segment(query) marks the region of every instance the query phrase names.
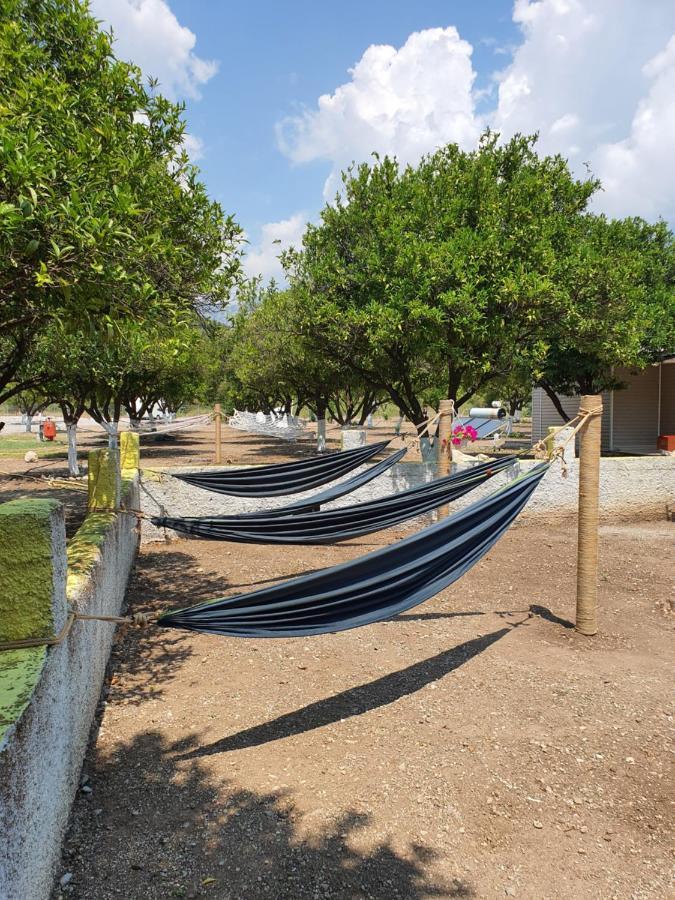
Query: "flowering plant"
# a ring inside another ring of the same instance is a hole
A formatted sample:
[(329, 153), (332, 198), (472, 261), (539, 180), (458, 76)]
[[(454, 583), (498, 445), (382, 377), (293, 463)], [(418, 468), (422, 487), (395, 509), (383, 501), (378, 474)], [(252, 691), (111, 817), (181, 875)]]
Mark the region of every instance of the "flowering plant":
[(476, 440), (478, 436), (476, 429), (469, 425), (458, 425), (453, 429), (452, 444), (455, 446), (460, 446), (463, 440), (468, 440), (472, 442)]

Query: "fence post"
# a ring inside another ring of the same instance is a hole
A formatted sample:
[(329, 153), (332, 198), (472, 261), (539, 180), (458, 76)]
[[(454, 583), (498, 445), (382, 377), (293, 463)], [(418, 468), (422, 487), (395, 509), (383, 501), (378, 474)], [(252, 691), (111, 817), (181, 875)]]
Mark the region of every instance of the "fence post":
[(214, 406), (215, 434), (215, 464), (218, 465), (222, 463), (222, 419), (221, 404), (217, 402)]
[(598, 534), (599, 504), (599, 479), (600, 473), (602, 397), (598, 395), (584, 395), (581, 399), (580, 410), (599, 410), (599, 413), (590, 417), (580, 432), (577, 577), (576, 629), (579, 633), (590, 636), (597, 633)]
[[(437, 439), (439, 443), (437, 469), (437, 474), (439, 478), (449, 475), (452, 458), (452, 445), (451, 441), (454, 413), (454, 400), (445, 399), (440, 401), (439, 408), (439, 421)], [(447, 517), (450, 505), (446, 504), (438, 508), (437, 513), (438, 520)]]
[(109, 510), (116, 510), (120, 508), (121, 493), (120, 450), (107, 448), (88, 452), (88, 509)]
[(122, 432), (120, 435), (120, 468), (123, 473), (127, 471), (134, 471), (140, 469), (140, 438), (138, 433), (132, 432)]

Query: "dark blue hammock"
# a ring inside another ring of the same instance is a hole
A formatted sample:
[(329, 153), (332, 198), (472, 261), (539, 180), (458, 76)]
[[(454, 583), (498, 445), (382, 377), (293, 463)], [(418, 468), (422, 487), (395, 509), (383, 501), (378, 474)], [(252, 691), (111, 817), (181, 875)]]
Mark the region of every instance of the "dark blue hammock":
[(275, 509), (270, 516), (266, 511), (240, 516), (184, 517), (178, 518), (164, 516), (151, 518), (153, 525), (168, 528), (192, 536), (214, 540), (251, 543), (302, 544), (333, 543), (392, 527), (461, 497), (499, 472), (512, 466), (515, 457), (507, 457), (480, 464), (458, 474), (447, 476), (426, 484), (370, 501), (322, 511), (304, 511), (294, 514), (279, 515)]
[(549, 468), (545, 462), (493, 494), (476, 502), (450, 518), (443, 520), (403, 540), (350, 562), (249, 593), (205, 602), (192, 607), (163, 614), (158, 620), (157, 625), (235, 637), (298, 637), (335, 632), (382, 621), (422, 603), (456, 581), (487, 553), (518, 515)]
[(318, 493), (284, 506), (262, 511), (258, 510), (250, 512), (241, 513), (234, 517), (238, 520), (246, 518), (256, 518), (262, 515), (268, 518), (286, 516), (311, 511), (318, 511), (322, 505), (346, 495), (375, 479), (401, 460), (408, 451), (404, 448), (391, 454), (372, 466), (346, 480), (333, 485)]
[(303, 492), (341, 477), (364, 463), (386, 447), (390, 441), (382, 442), (336, 453), (327, 454), (293, 462), (245, 468), (177, 474), (172, 476), (192, 485), (215, 492), (238, 496), (269, 497)]

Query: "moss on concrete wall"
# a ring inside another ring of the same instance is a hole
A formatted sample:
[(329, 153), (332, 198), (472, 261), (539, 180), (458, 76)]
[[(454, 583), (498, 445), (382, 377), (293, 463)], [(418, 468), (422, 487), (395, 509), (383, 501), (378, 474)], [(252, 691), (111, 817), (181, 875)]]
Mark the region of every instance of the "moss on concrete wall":
[(10, 729), (19, 719), (29, 702), (35, 687), (39, 679), (46, 656), (46, 646), (12, 651), (4, 651), (0, 653), (0, 749)]
[(61, 505), (56, 501), (26, 499), (13, 501), (0, 505), (0, 547), (2, 558), (0, 569), (0, 641), (51, 636), (54, 631), (52, 603), (53, 583), (52, 556), (52, 515)]

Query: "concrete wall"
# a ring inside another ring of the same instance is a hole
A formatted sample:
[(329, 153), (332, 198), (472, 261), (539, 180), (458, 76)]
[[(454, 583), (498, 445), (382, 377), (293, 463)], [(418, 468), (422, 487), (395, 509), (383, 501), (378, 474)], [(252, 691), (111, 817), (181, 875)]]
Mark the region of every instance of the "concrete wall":
[[(603, 458), (601, 462), (601, 516), (605, 521), (653, 519), (665, 516), (666, 505), (675, 498), (675, 461), (671, 457), (638, 457)], [(160, 480), (144, 483), (141, 495), (143, 511), (156, 515), (162, 506), (172, 516), (225, 515), (279, 507), (305, 496), (311, 496), (312, 491), (287, 497), (248, 499), (215, 494), (189, 485), (165, 474)], [(555, 463), (515, 524), (576, 516), (578, 489), (577, 461), (568, 459), (568, 477), (563, 477), (559, 461)], [(378, 498), (433, 480), (436, 476), (436, 467), (432, 464), (402, 462), (373, 481), (354, 492), (328, 504), (324, 508), (335, 508)], [(509, 473), (496, 476), (483, 485), (451, 504), (451, 512), (459, 510), (493, 491), (519, 473), (515, 466)], [(142, 541), (179, 539), (175, 532), (159, 529), (143, 521)], [(431, 521), (432, 513), (406, 523), (411, 529)], [(529, 459), (520, 464), (523, 471), (538, 463)]]
[[(54, 648), (0, 652), (0, 667), (9, 684), (17, 682), (11, 667), (33, 660), (34, 684), (31, 696), (21, 698), (15, 722), (5, 722), (0, 748), (0, 893), (1, 900), (44, 900), (50, 896), (73, 798), (78, 788), (80, 772), (112, 642), (115, 624), (95, 621), (75, 622), (66, 640)], [(68, 575), (65, 591), (68, 603), (78, 611), (92, 614), (119, 615), (138, 544), (134, 517), (109, 513), (90, 513), (67, 549)], [(66, 571), (65, 538), (62, 510), (59, 514), (61, 536), (55, 540), (55, 573)], [(139, 504), (138, 483), (135, 478), (125, 484), (125, 500), (135, 507)], [(62, 589), (60, 617), (64, 619), (66, 598)]]

